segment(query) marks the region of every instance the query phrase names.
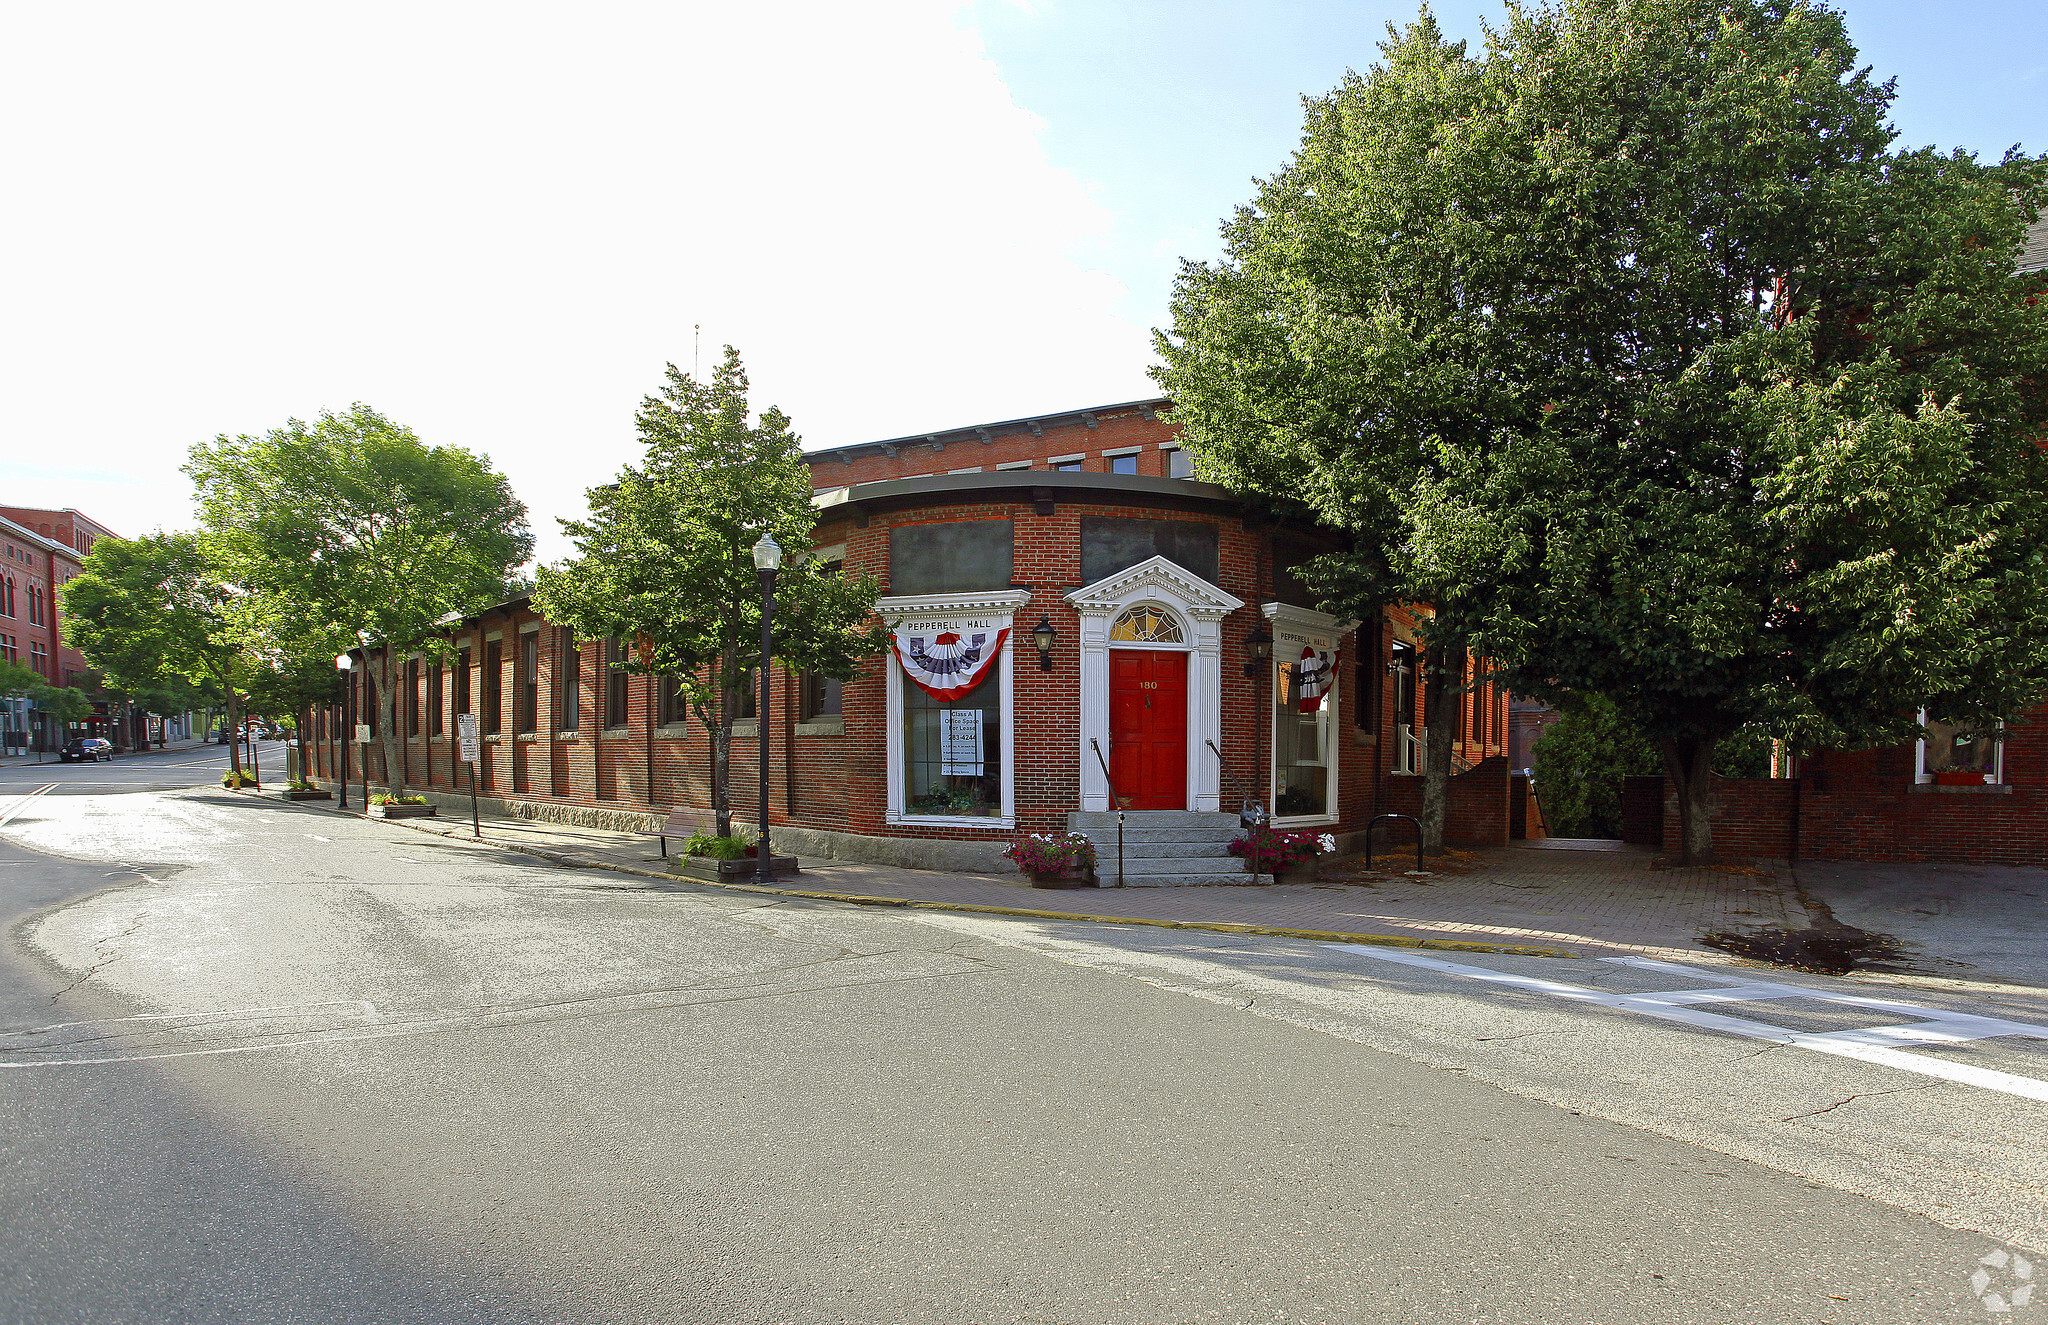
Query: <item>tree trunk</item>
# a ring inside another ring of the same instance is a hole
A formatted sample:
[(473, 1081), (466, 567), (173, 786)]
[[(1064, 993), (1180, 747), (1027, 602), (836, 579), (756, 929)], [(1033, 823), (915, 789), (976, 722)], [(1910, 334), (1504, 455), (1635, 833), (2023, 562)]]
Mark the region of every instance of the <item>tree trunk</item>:
[(1444, 672), (1449, 663), (1443, 649), (1429, 648), (1424, 655), (1424, 778), (1420, 825), (1420, 834), (1425, 854), (1438, 855), (1443, 853), (1448, 809), (1448, 783), (1451, 773), (1455, 728), (1448, 715), (1449, 685)]
[(1712, 782), (1712, 754), (1717, 743), (1714, 739), (1694, 737), (1661, 737), (1659, 743), (1666, 770), (1677, 795), (1680, 825), (1677, 859), (1682, 865), (1704, 865), (1714, 863), (1713, 833), (1708, 800)]
[(238, 789), (242, 772), (241, 745), (238, 732), (239, 723), (237, 697), (232, 686), (227, 686), (223, 732), (229, 739), (231, 768)]
[(699, 703), (696, 708), (710, 735), (712, 755), (711, 802), (714, 813), (716, 837), (732, 837), (730, 793), (730, 740), (731, 736), (730, 691), (724, 684), (724, 657), (713, 660), (709, 675), (719, 688), (714, 707)]
[(385, 758), (384, 781), (388, 795), (395, 799), (403, 794), (400, 737), (397, 720), (397, 694), (393, 674), (396, 669), (391, 649), (387, 647), (379, 655), (378, 670), (379, 674), (377, 704), (378, 744)]

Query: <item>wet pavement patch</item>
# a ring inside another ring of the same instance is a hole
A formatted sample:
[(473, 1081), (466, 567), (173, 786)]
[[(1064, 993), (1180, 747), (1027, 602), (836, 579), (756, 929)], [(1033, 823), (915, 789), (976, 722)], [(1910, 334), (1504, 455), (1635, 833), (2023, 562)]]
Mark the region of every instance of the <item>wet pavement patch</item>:
[(1700, 935), (1702, 944), (1734, 955), (1792, 969), (1826, 975), (1843, 975), (1862, 966), (1901, 961), (1908, 955), (1896, 939), (1846, 926), (1798, 930), (1770, 927), (1743, 932), (1713, 931)]

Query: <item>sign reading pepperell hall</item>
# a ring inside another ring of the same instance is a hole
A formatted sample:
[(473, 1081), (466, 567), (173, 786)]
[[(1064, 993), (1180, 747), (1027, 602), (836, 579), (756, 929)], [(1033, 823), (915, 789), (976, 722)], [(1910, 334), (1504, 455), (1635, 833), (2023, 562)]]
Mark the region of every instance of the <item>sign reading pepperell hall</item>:
[(1000, 656), (1012, 628), (1007, 619), (982, 616), (919, 616), (901, 619), (890, 626), (890, 645), (908, 680), (937, 700), (952, 701), (967, 695), (991, 674), (993, 664)]

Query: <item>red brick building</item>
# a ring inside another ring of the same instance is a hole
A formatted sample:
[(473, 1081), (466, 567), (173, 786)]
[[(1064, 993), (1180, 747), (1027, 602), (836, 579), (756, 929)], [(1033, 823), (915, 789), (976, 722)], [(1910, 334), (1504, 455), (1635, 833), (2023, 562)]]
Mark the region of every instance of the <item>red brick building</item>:
[[(80, 654), (63, 641), (59, 588), (80, 572), (82, 557), (94, 539), (111, 533), (75, 510), (0, 507), (0, 655), (40, 673), (50, 685), (97, 691), (97, 677)], [(24, 701), (14, 701), (0, 727), (29, 732), (38, 748), (53, 749), (66, 738), (45, 716), (29, 714)], [(96, 696), (97, 713), (80, 728), (101, 735), (109, 734), (111, 719), (103, 696)]]
[[(1159, 399), (813, 452), (820, 554), (885, 585), (878, 609), (896, 648), (845, 685), (775, 671), (767, 747), (772, 791), (766, 811), (779, 844), (802, 855), (1007, 871), (1001, 851), (1022, 832), (1104, 831), (1121, 799), (1148, 852), (1126, 860), (1128, 883), (1219, 881), (1242, 874), (1221, 848), (1246, 800), (1269, 807), (1277, 826), (1355, 838), (1378, 813), (1419, 808), (1421, 748), (1412, 616), (1395, 609), (1366, 624), (1321, 614), (1293, 570), (1338, 543), (1334, 534), (1194, 479)], [(623, 823), (709, 801), (710, 741), (666, 700), (658, 679), (608, 671), (606, 643), (572, 638), (515, 599), (453, 628), (454, 668), (416, 657), (404, 661), (404, 781), (426, 792), (458, 792), (462, 771), (452, 762), (454, 713), (477, 711), (484, 732), (480, 790), (526, 814)], [(1510, 827), (1506, 697), (1483, 683), (1445, 716), (1460, 727), (1449, 836), (1472, 845), (1505, 842)], [(751, 715), (737, 722), (732, 747), (735, 812), (750, 821), (763, 733)], [(315, 722), (315, 769), (332, 776), (342, 752), (338, 713)]]

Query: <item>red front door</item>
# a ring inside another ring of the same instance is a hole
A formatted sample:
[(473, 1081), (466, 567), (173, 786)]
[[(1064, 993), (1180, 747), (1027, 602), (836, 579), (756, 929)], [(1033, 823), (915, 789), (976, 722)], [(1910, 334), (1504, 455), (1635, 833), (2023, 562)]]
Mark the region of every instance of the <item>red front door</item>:
[(1187, 655), (1182, 652), (1110, 649), (1110, 773), (1116, 791), (1132, 810), (1186, 810), (1187, 714)]

